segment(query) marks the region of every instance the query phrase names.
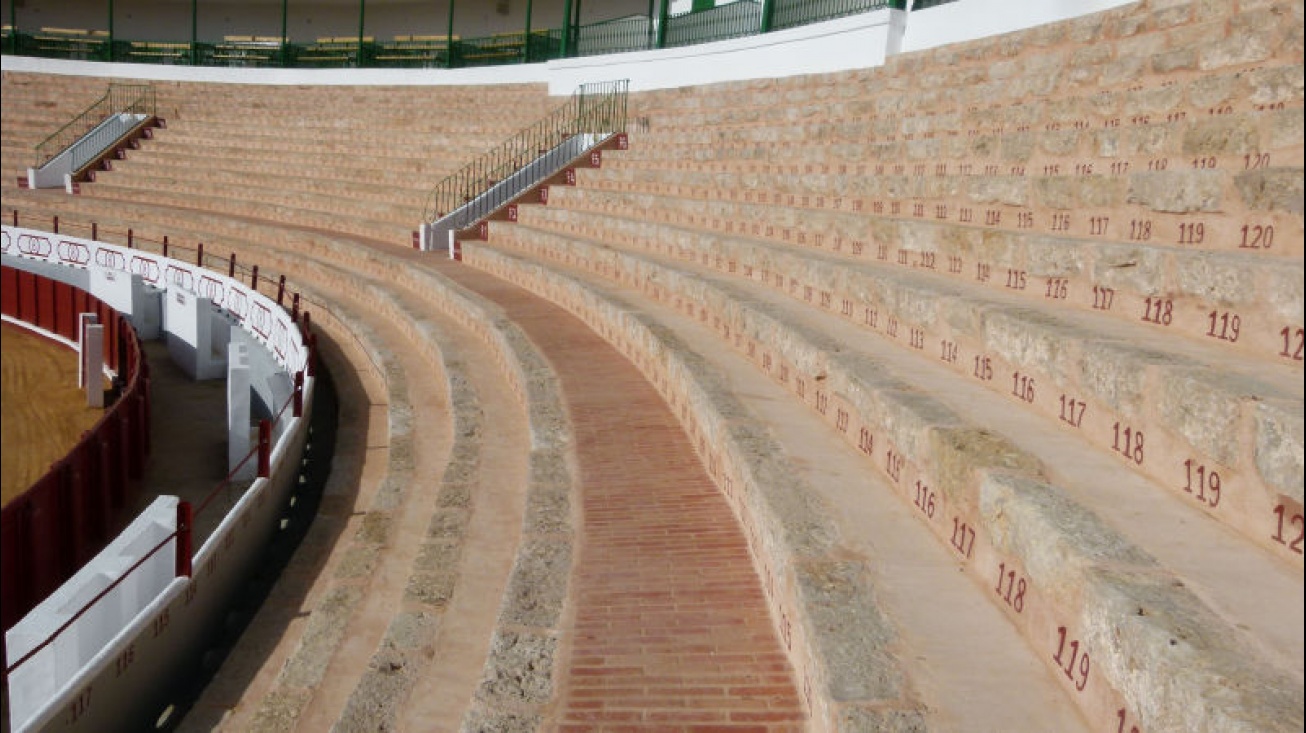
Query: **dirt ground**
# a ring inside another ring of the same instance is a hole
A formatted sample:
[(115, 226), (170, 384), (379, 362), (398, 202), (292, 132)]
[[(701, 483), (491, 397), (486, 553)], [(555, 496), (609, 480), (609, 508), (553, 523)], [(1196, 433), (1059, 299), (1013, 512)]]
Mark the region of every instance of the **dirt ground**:
[(3, 324), (0, 350), (3, 390), (0, 394), (0, 430), (3, 434), (4, 450), (0, 452), (0, 485), (4, 505), (27, 489), (75, 445), (85, 431), (92, 427), (104, 410), (85, 406), (85, 393), (77, 388), (77, 356), (74, 351), (15, 326)]

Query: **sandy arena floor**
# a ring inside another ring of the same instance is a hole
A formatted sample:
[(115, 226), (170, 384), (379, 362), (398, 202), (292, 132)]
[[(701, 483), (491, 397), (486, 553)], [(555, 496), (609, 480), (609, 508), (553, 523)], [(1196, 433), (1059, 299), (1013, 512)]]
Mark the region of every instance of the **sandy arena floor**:
[(3, 324), (0, 353), (3, 370), (0, 427), (4, 437), (5, 450), (0, 451), (0, 486), (5, 504), (28, 488), (73, 447), (84, 432), (92, 427), (104, 410), (86, 407), (84, 393), (77, 388), (77, 358), (75, 352), (18, 327)]

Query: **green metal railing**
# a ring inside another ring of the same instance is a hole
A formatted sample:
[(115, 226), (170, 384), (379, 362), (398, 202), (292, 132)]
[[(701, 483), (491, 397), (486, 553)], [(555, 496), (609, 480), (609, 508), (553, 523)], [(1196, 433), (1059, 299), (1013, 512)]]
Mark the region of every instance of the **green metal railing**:
[(790, 28), (809, 24), (820, 21), (891, 7), (891, 0), (773, 0), (773, 15), (771, 19), (770, 29)]
[(654, 23), (646, 16), (636, 15), (612, 19), (578, 27), (576, 34), (575, 56), (597, 55), (655, 48), (657, 39)]
[(127, 113), (156, 116), (156, 100), (155, 91), (151, 85), (119, 84), (110, 84), (105, 95), (44, 140), (35, 146), (35, 166), (40, 167), (85, 135), (111, 115)]
[[(481, 197), (497, 184), (575, 136), (588, 133), (598, 135), (624, 132), (626, 123), (628, 80), (581, 85), (567, 102), (540, 120), (484, 153), (458, 171), (448, 176), (433, 188), (424, 207), (423, 220), (432, 223)], [(469, 223), (505, 201), (489, 201), (482, 207), (487, 210), (470, 212)]]
[[(319, 44), (283, 42), (259, 43), (202, 41), (192, 35), (184, 49), (166, 40), (145, 42), (103, 37), (101, 31), (78, 38), (54, 38), (44, 34), (23, 33), (11, 27), (4, 37), (5, 52), (44, 57), (208, 66), (307, 68), (323, 67), (452, 68), (545, 61), (565, 56), (585, 56), (681, 46), (765, 33), (887, 7), (905, 9), (912, 0), (736, 0), (715, 7), (668, 16), (629, 15), (584, 25), (525, 31), (511, 31), (480, 38), (463, 38), (421, 50), (401, 41), (362, 42), (323, 54)], [(930, 8), (956, 0), (915, 0), (914, 9)], [(268, 38), (284, 39), (284, 26), (279, 33), (265, 29)], [(454, 34), (451, 24), (444, 35)]]
[(467, 67), (541, 61), (558, 57), (561, 46), (561, 29), (537, 29), (528, 34), (523, 31), (501, 33), (492, 36), (455, 41), (452, 45), (451, 67)]
[(677, 47), (752, 35), (762, 32), (764, 3), (760, 0), (737, 0), (729, 4), (716, 6), (711, 9), (672, 16), (668, 19), (665, 37), (665, 47)]

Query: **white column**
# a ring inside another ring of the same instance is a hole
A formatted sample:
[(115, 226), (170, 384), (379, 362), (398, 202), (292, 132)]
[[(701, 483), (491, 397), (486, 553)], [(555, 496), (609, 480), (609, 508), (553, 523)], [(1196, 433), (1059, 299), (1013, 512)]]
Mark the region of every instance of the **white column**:
[[(251, 382), (247, 344), (232, 341), (229, 345), (227, 379), (228, 442), (228, 466), (230, 472), (251, 450), (250, 426), (250, 417), (251, 407), (250, 386)], [(255, 478), (257, 459), (250, 459), (233, 478), (242, 480)]]

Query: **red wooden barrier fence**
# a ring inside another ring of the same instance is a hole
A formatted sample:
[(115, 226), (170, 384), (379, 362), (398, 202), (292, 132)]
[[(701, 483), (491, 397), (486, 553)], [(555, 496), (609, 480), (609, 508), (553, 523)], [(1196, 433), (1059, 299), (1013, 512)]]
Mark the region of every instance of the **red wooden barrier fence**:
[(24, 493), (0, 510), (0, 616), (5, 632), (98, 553), (115, 537), (133, 500), (133, 481), (142, 478), (149, 447), (148, 367), (133, 329), (120, 313), (79, 288), (10, 267), (0, 268), (0, 301), (4, 314), (76, 341), (78, 313), (95, 312), (105, 331), (106, 361), (118, 374), (124, 388), (116, 401), (63, 459)]

